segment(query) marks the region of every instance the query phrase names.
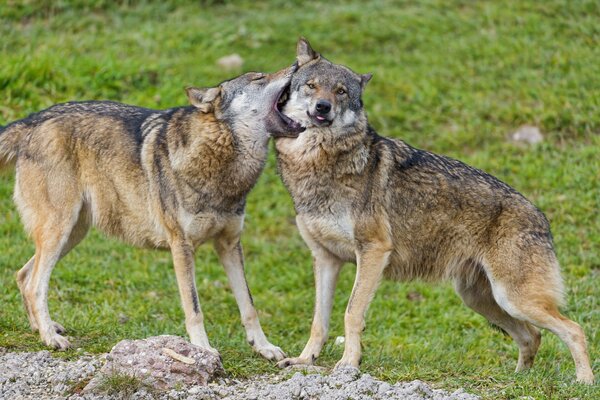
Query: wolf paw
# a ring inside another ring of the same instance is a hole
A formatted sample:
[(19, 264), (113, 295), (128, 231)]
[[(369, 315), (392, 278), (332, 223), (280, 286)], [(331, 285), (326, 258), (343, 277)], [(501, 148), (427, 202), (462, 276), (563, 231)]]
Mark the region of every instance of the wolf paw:
[(48, 335), (44, 335), (42, 338), (43, 342), (48, 346), (57, 350), (65, 350), (71, 347), (71, 345), (67, 339), (59, 334), (53, 332)]
[(300, 357), (296, 357), (294, 358), (286, 358), (278, 362), (277, 365), (280, 368), (286, 368), (290, 366), (297, 365), (307, 365), (309, 366), (314, 364), (314, 363), (313, 359), (309, 359)]
[(334, 371), (336, 371), (344, 369), (353, 369), (358, 370), (359, 368), (359, 361), (349, 360), (350, 359), (341, 358), (336, 364), (334, 368)]
[(577, 374), (577, 379), (575, 380), (579, 383), (588, 385), (592, 385), (595, 383), (595, 379), (593, 374), (591, 371), (588, 373), (583, 373)]
[(265, 345), (260, 347), (254, 346), (254, 350), (258, 353), (263, 357), (271, 361), (279, 361), (285, 358), (286, 354), (282, 350), (280, 347), (268, 343)]
[(214, 348), (211, 346), (199, 346), (201, 347), (205, 350), (211, 353), (217, 357), (222, 361), (222, 358), (218, 350)]

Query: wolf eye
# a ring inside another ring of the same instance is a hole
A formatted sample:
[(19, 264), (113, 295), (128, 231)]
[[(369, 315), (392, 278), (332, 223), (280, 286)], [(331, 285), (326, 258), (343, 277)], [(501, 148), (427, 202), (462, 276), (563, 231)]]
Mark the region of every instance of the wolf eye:
[(266, 77), (265, 76), (264, 74), (260, 74), (255, 76), (250, 80), (255, 81), (260, 80)]
[(336, 93), (339, 95), (343, 95), (346, 94), (346, 90), (342, 88), (339, 88)]
[(312, 83), (308, 83), (307, 85), (309, 89), (315, 89), (316, 86)]

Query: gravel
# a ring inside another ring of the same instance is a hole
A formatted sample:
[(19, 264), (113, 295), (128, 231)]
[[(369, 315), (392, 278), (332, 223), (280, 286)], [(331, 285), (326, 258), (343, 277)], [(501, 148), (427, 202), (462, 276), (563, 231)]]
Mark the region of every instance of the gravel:
[(49, 351), (26, 353), (12, 353), (0, 348), (0, 400), (43, 399), (69, 399), (76, 400), (123, 399), (144, 400), (148, 399), (171, 400), (198, 400), (202, 399), (219, 400), (261, 400), (308, 399), (331, 400), (402, 399), (412, 400), (435, 399), (473, 400), (479, 397), (467, 393), (460, 389), (452, 393), (434, 389), (425, 383), (417, 380), (410, 382), (387, 383), (376, 379), (355, 369), (345, 369), (324, 375), (317, 373), (318, 369), (292, 373), (288, 370), (275, 375), (267, 375), (256, 377), (249, 381), (221, 378), (207, 386), (193, 386), (157, 392), (144, 386), (129, 394), (83, 393), (82, 388), (95, 376), (106, 361), (106, 355), (85, 355), (74, 361), (69, 361), (53, 357)]

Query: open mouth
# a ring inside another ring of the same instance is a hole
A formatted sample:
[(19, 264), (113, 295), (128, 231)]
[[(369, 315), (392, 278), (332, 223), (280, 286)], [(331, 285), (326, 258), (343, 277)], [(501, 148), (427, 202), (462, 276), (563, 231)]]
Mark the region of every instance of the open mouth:
[(274, 114), (282, 123), (279, 129), (270, 131), (273, 137), (289, 137), (294, 138), (298, 137), (300, 133), (306, 129), (298, 122), (293, 120), (283, 113), (282, 110), (289, 97), (290, 82), (281, 91), (278, 95), (273, 107)]

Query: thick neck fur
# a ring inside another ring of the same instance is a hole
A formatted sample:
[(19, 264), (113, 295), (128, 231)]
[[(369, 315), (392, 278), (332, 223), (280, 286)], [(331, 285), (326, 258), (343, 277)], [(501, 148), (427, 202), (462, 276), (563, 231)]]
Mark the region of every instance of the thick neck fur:
[(330, 199), (331, 187), (337, 184), (340, 194), (353, 188), (346, 185), (347, 181), (356, 181), (356, 176), (362, 175), (367, 167), (370, 157), (372, 140), (368, 133), (367, 120), (364, 118), (350, 130), (343, 132), (332, 132), (330, 128), (309, 128), (296, 139), (281, 138), (276, 140), (278, 167), (283, 181), (293, 198), (298, 213), (308, 209), (322, 208), (327, 209), (336, 199)]
[(268, 149), (268, 136), (243, 125), (234, 125), (226, 120), (219, 119), (214, 113), (205, 113), (194, 111), (172, 122), (169, 127), (168, 141), (171, 164), (175, 173), (189, 190), (195, 192), (205, 200), (210, 202), (209, 196), (215, 200), (222, 199), (224, 205), (228, 203), (235, 208), (244, 203), (246, 196), (255, 184), (264, 167)]
[[(365, 117), (350, 129), (346, 130), (342, 133), (331, 127), (315, 127), (309, 128), (296, 139), (282, 138), (276, 140), (276, 148), (279, 159), (284, 162), (293, 164), (299, 168), (322, 168), (327, 167), (327, 171), (337, 175), (361, 173), (365, 166), (368, 153), (367, 122)], [(321, 169), (319, 173), (325, 173)]]

